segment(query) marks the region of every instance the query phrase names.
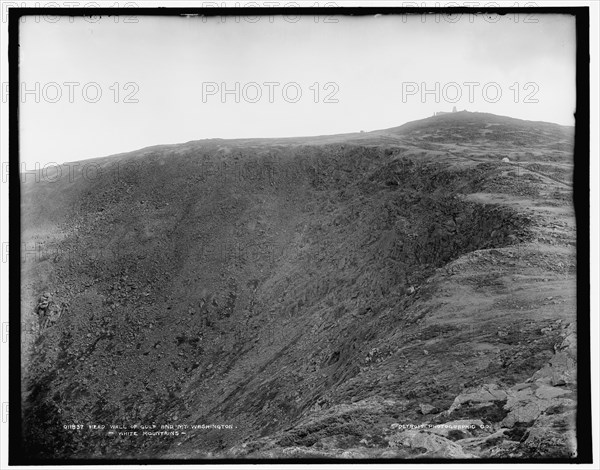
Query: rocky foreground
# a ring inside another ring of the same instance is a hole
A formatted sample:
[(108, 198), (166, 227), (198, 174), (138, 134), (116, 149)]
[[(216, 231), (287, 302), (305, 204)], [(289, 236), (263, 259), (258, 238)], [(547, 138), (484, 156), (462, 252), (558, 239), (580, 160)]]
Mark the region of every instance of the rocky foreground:
[[(555, 352), (546, 365), (525, 381), (506, 388), (492, 383), (466, 389), (456, 397), (448, 409), (440, 410), (429, 404), (418, 404), (418, 411), (424, 416), (416, 422), (400, 419), (388, 425), (391, 416), (407, 413), (414, 404), (409, 400), (384, 399), (373, 397), (347, 404), (332, 406), (323, 411), (317, 409), (310, 413), (291, 430), (261, 439), (244, 443), (232, 449), (229, 456), (240, 458), (304, 458), (309, 457), (363, 459), (393, 458), (400, 459), (429, 458), (566, 458), (576, 456), (576, 395), (574, 370), (576, 366), (576, 335), (574, 325), (566, 325), (560, 320), (545, 328), (544, 334), (558, 333), (563, 342), (555, 343)], [(359, 430), (356, 421), (364, 421), (365, 416), (371, 416), (372, 426), (367, 430)]]

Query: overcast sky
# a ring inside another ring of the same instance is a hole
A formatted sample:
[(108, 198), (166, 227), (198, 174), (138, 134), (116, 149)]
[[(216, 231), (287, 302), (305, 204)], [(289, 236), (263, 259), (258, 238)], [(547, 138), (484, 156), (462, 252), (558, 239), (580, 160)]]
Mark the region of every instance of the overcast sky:
[(27, 164), (72, 161), (118, 153), (156, 144), (175, 143), (206, 138), (272, 137), (333, 134), (390, 127), (456, 108), (572, 125), (575, 102), (575, 22), (570, 16), (521, 14), (495, 18), (464, 15), (460, 18), (409, 16), (343, 17), (293, 17), (255, 18), (143, 17), (86, 19), (82, 18), (26, 19), (21, 25), (20, 50), (21, 106), (20, 110), (21, 160)]

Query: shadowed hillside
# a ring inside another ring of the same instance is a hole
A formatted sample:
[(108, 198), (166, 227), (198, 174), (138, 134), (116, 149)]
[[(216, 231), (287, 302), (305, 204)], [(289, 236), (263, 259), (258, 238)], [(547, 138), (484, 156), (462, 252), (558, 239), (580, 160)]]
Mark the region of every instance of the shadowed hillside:
[[(23, 186), (23, 398), (26, 448), (31, 456), (112, 458), (290, 458), (294, 457), (385, 458), (569, 457), (574, 455), (575, 377), (575, 223), (572, 202), (573, 128), (479, 113), (460, 112), (429, 118), (386, 130), (345, 135), (282, 139), (207, 140), (164, 146), (84, 162), (71, 179), (67, 168), (57, 181), (27, 181)], [(136, 437), (108, 429), (111, 424), (139, 431)], [(84, 424), (83, 429), (64, 429), (74, 423)], [(106, 425), (106, 429), (89, 429), (88, 424)]]

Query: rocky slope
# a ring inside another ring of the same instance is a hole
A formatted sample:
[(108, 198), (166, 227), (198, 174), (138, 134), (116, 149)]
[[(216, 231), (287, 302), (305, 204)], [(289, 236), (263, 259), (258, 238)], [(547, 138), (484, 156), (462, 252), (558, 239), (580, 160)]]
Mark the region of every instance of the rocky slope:
[(43, 457), (259, 458), (272, 457), (398, 458), (567, 457), (575, 455), (575, 224), (572, 201), (573, 128), (476, 113), (455, 113), (371, 133), (299, 139), (207, 140), (154, 148), (82, 163), (72, 178), (26, 183), (23, 188), (24, 278), (22, 295), (25, 441), (28, 455)]

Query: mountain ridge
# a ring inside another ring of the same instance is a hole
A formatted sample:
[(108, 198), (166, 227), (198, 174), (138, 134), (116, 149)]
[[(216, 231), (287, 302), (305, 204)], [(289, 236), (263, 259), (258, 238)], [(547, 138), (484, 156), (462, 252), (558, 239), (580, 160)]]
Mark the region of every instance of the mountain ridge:
[(466, 111), (458, 111), (454, 113), (436, 116), (431, 116), (416, 120), (407, 122), (398, 126), (368, 131), (351, 132), (335, 134), (327, 134), (291, 137), (279, 137), (225, 138), (215, 137), (200, 139), (196, 139), (184, 142), (169, 144), (155, 144), (124, 152), (85, 159), (68, 161), (61, 164), (90, 163), (101, 160), (126, 157), (134, 153), (166, 150), (182, 146), (198, 145), (220, 143), (264, 143), (268, 141), (287, 143), (298, 141), (311, 141), (318, 139), (330, 141), (335, 138), (343, 140), (350, 138), (357, 138), (368, 139), (369, 135), (384, 133), (395, 133), (399, 130), (418, 128), (418, 123), (426, 123), (443, 122), (449, 119), (456, 119), (466, 114), (475, 117), (484, 117), (493, 121), (509, 123), (524, 123), (521, 125), (541, 125), (550, 127), (555, 126), (574, 132), (574, 126), (563, 125), (547, 121), (527, 120), (489, 113)]

